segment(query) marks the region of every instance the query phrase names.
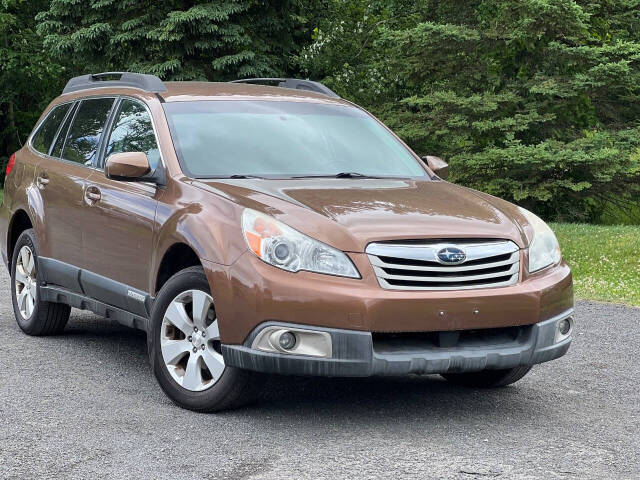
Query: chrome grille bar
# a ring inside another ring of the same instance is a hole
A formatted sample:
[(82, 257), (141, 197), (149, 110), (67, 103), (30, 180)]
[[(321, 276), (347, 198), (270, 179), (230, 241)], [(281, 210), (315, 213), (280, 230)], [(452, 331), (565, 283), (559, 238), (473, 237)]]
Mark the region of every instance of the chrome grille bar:
[[(518, 246), (512, 241), (505, 241), (449, 242), (440, 241), (433, 243), (404, 244), (394, 243), (373, 243), (367, 246), (366, 251), (381, 286), (386, 289), (405, 290), (457, 290), (500, 287), (516, 284), (519, 278), (520, 254)], [(463, 250), (467, 256), (463, 263), (447, 265), (438, 259), (438, 251), (453, 247)]]

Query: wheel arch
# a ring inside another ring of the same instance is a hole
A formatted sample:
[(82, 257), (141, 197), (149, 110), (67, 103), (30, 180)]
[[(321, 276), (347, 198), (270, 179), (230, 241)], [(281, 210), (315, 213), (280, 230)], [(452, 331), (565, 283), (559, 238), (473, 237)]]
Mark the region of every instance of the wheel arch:
[(193, 248), (184, 241), (176, 241), (166, 248), (157, 265), (157, 268), (152, 279), (153, 293), (155, 297), (167, 280), (180, 271), (186, 268), (194, 266), (202, 266), (202, 262), (199, 256)]
[(14, 212), (9, 223), (7, 234), (7, 255), (10, 263), (13, 256), (13, 251), (16, 243), (20, 235), (26, 230), (34, 227), (34, 223), (26, 210), (20, 208)]

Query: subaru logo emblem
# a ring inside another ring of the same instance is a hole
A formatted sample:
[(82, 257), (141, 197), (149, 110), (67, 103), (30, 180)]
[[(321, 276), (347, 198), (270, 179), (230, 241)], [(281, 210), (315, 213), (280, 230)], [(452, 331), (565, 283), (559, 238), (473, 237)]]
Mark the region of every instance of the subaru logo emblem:
[(436, 255), (437, 259), (440, 263), (449, 265), (461, 263), (465, 261), (467, 257), (465, 252), (460, 248), (448, 246), (438, 251)]

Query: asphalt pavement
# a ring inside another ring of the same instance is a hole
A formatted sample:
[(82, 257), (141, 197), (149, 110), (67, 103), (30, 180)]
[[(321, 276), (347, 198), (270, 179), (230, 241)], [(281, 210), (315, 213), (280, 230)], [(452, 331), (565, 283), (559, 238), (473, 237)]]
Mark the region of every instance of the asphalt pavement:
[(562, 359), (535, 367), (530, 374), (512, 387), (487, 391), (452, 386), (436, 376), (398, 378), (326, 379), (269, 376), (263, 395), (256, 403), (243, 409), (216, 414), (198, 414), (177, 408), (164, 396), (153, 376), (147, 360), (145, 335), (89, 313), (74, 310), (64, 335), (52, 337), (27, 337), (15, 324), (11, 307), (8, 274), (0, 272), (0, 478), (22, 479), (39, 478), (305, 479), (438, 478), (456, 479), (515, 478), (535, 479), (640, 478), (640, 309), (608, 304), (584, 302), (577, 303), (577, 333), (569, 353)]

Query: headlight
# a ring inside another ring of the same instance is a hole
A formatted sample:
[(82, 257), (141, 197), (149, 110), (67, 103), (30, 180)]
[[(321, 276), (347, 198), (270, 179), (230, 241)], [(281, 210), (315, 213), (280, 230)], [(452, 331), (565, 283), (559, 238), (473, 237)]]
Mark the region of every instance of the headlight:
[(345, 253), (303, 234), (265, 214), (249, 209), (245, 209), (242, 218), (243, 233), (250, 250), (265, 262), (282, 269), (292, 272), (303, 270), (320, 273), (355, 278), (360, 278), (358, 271)]
[(526, 217), (534, 231), (534, 235), (529, 247), (529, 272), (531, 273), (561, 261), (561, 253), (559, 245), (555, 235), (548, 225), (536, 215), (520, 207), (521, 213)]

